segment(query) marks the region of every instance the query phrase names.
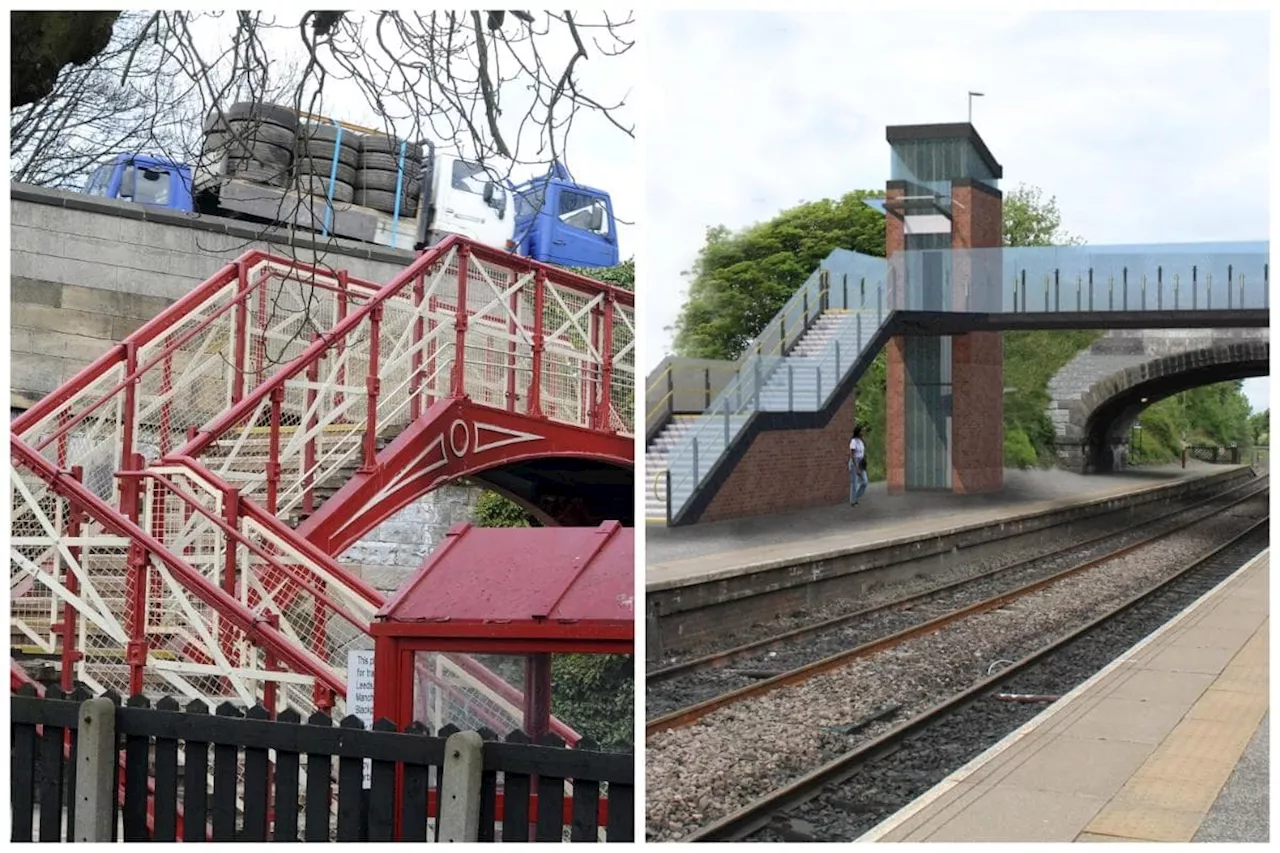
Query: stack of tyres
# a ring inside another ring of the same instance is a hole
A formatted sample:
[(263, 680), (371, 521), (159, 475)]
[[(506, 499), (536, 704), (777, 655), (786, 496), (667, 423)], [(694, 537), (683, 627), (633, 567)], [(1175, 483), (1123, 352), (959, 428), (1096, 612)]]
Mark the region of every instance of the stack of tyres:
[(297, 114), (288, 108), (269, 104), (243, 102), (234, 104), (224, 112), (216, 111), (206, 117), (203, 160), (225, 164), (221, 172), (228, 177), (280, 187), (287, 186), (299, 122)]
[[(350, 204), (354, 200), (360, 136), (355, 133), (332, 125), (304, 124), (299, 131), (294, 166), (298, 190), (325, 198), (329, 197), (331, 175), (333, 179), (332, 200), (336, 203)], [(336, 175), (334, 165), (335, 147), (337, 151)]]
[[(421, 143), (405, 143), (393, 137), (382, 135), (368, 135), (361, 138), (358, 165), (355, 177), (355, 203), (388, 213), (395, 213), (398, 173), (400, 193), (400, 217), (416, 218), (421, 187), (423, 149)], [(399, 173), (403, 147), (403, 174)]]

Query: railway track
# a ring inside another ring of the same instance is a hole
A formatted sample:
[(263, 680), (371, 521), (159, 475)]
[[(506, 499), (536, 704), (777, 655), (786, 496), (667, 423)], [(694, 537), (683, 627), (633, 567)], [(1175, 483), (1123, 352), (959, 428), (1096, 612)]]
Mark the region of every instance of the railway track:
[[(1022, 596), (1136, 550), (1245, 501), (1267, 488), (1265, 476), (1147, 520), (1142, 530), (1164, 525), (1152, 533), (1142, 534), (1133, 529), (1108, 532), (924, 590), (672, 666), (650, 671), (646, 677), (646, 702), (651, 715), (646, 724), (646, 737), (690, 724), (719, 709), (806, 679), (918, 636), (936, 631), (955, 621), (1002, 606)], [(1117, 540), (1129, 540), (1116, 547), (1105, 547)]]
[[(1183, 523), (1170, 530), (1030, 583), (964, 608), (966, 614), (926, 628), (907, 629), (873, 641), (879, 651), (818, 661), (784, 680), (798, 686), (769, 696), (766, 689), (722, 706), (724, 711), (698, 725), (649, 738), (650, 835), (652, 839), (731, 840), (766, 831), (773, 816), (821, 796), (824, 786), (855, 774), (862, 759), (901, 748), (902, 740), (949, 708), (965, 704), (995, 684), (1017, 676), (1031, 664), (1082, 633), (1135, 606), (1217, 556), (1265, 547), (1267, 484), (1255, 488), (1200, 516), (1199, 523)], [(863, 799), (856, 795), (827, 797), (838, 803), (827, 812), (877, 820), (860, 827), (861, 832), (911, 799), (878, 791)], [(1044, 703), (997, 702), (1005, 715), (1034, 716)], [(802, 817), (802, 829), (773, 837), (801, 839), (819, 822)], [(1082, 680), (1133, 643), (1114, 648), (1076, 681)], [(1027, 686), (1017, 692), (1051, 697), (1067, 691)], [(830, 839), (854, 837), (846, 831), (823, 831), (814, 837)], [(846, 727), (826, 725), (834, 719), (847, 720), (860, 716), (864, 719)], [(987, 662), (1017, 663), (992, 675)], [(948, 766), (952, 769), (982, 749), (976, 748)], [(911, 786), (899, 781), (888, 787), (898, 794)], [(953, 756), (955, 749), (940, 748), (937, 756)], [(921, 792), (937, 780), (923, 780)], [(915, 764), (904, 774), (914, 780)], [(909, 720), (898, 726), (896, 713)]]
[[(1233, 573), (1246, 560), (1268, 546), (1269, 518), (1263, 518), (1210, 552), (1191, 561), (1169, 577), (1074, 630), (1055, 639), (989, 677), (744, 808), (687, 836), (684, 840), (836, 840), (836, 834), (848, 840), (870, 828), (1043, 709), (1043, 705), (1019, 708), (1016, 704), (992, 702), (1005, 712), (987, 715), (987, 709), (973, 708), (995, 694), (1037, 695), (1028, 691), (1051, 689), (1061, 696)], [(871, 779), (856, 776), (878, 764), (891, 764), (890, 775), (914, 777), (914, 784), (887, 802), (883, 797), (885, 774), (869, 774)], [(834, 827), (818, 815), (854, 806), (855, 818)], [(972, 708), (974, 717), (986, 716), (979, 733), (957, 722), (956, 716)], [(964, 730), (968, 749), (947, 748), (957, 730)], [(1062, 654), (1073, 646), (1093, 641), (1074, 658)], [(873, 787), (880, 799), (857, 801)], [(787, 828), (799, 818), (810, 832)], [(935, 757), (941, 755), (947, 758), (940, 767)], [(893, 773), (892, 766), (911, 770)], [(823, 802), (804, 808), (825, 795)]]

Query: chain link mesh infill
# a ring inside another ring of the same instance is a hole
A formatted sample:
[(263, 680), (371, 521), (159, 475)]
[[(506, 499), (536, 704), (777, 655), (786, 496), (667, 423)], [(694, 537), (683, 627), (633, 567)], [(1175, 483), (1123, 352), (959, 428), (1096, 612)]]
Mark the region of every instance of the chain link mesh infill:
[(594, 309), (602, 304), (603, 298), (549, 282), (545, 286), (543, 323), (545, 344), (541, 390), (544, 414), (551, 419), (567, 423), (585, 425), (589, 423), (593, 384), (599, 374), (601, 362), (599, 351), (601, 342)]
[(612, 329), (612, 363), (613, 373), (610, 386), (611, 420), (610, 427), (624, 435), (634, 435), (635, 413), (635, 369), (634, 365), (635, 343), (634, 309), (615, 302)]
[(62, 529), (68, 510), (67, 502), (49, 491), (40, 480), (24, 477), (11, 467), (11, 645), (50, 655), (59, 649), (57, 638), (52, 632), (52, 625), (60, 617), (61, 601), (48, 586), (48, 581), (63, 582), (66, 574), (66, 558), (52, 545), (57, 541), (47, 532), (47, 528)]
[[(165, 469), (184, 498), (152, 484), (144, 527), (202, 575), (226, 589), (248, 608), (279, 614), (281, 633), (340, 672), (350, 649), (368, 647), (366, 605), (346, 579), (289, 549), (290, 535), (240, 521), (231, 537), (197, 507), (222, 519), (221, 492), (230, 484), (261, 507), (273, 491), (277, 518), (292, 519), (309, 496), (312, 510), (348, 478), (364, 450), (372, 326), (368, 316), (274, 393), (279, 405), (278, 454), (273, 454), (272, 395), (249, 407), (201, 453), (215, 479)], [(201, 286), (208, 296), (137, 349), (127, 394), (124, 361), (109, 363), (19, 436), (40, 449), (60, 469), (81, 465), (87, 487), (115, 507), (125, 448), (151, 461), (185, 443), (192, 428), (201, 429), (303, 352), (320, 333), (366, 304), (375, 287), (261, 258), (248, 266), (243, 288), (234, 273)], [(129, 568), (127, 543), (86, 522), (80, 566), (93, 583), (77, 605), (86, 680), (126, 692), (129, 667), (123, 654), (131, 631), (126, 604), (143, 594), (147, 641), (151, 642), (147, 687), (212, 698), (251, 695), (272, 663), (257, 647), (154, 562), (144, 573)], [(457, 353), (458, 252), (454, 248), (384, 300), (379, 334), (377, 439), (385, 444), (408, 424), (415, 390), (423, 409), (452, 395)], [(468, 328), (463, 389), (478, 403), (527, 412), (533, 378), (534, 275), (472, 256), (468, 263)], [(559, 421), (590, 424), (601, 377), (602, 297), (549, 280), (544, 287), (542, 412)], [(498, 684), (484, 668), (442, 656), (435, 663), (442, 697), (496, 729), (519, 720), (519, 685)], [(58, 578), (56, 542), (68, 543), (65, 520), (54, 505), (47, 513), (52, 535), (35, 525), (39, 497), (14, 497), (15, 536), (25, 530), (48, 541), (25, 538), (13, 548), (33, 567), (44, 561), (48, 578)], [(11, 584), (26, 613), (26, 631), (47, 649), (57, 647), (49, 625), (69, 596), (37, 582), (33, 570), (13, 569)], [(614, 320), (612, 423), (626, 419), (632, 382), (631, 324)], [(307, 711), (313, 702), (311, 675), (280, 674), (284, 703)], [(273, 458), (280, 463), (280, 477), (268, 479)], [(132, 442), (124, 440), (130, 413), (133, 425)]]
[[(370, 314), (321, 352), (307, 367), (282, 383), (277, 454), (281, 474), (276, 484), (276, 516), (287, 518), (305, 507), (309, 492), (312, 511), (343, 484), (362, 460), (368, 412), (368, 390), (374, 326)], [(446, 397), (452, 349), (453, 315), (444, 322), (427, 323), (431, 305), (443, 289), (447, 295), (456, 290), (456, 265), (452, 287), (445, 271), (451, 264), (443, 263), (423, 275), (427, 290), (420, 311), (415, 309), (412, 281), (385, 300), (378, 328), (378, 377), (380, 384), (376, 413), (377, 437), (384, 444), (409, 425), (414, 331), (419, 314), (424, 315), (424, 326), (433, 325), (424, 344), (429, 348), (424, 366), (436, 372), (428, 376), (425, 391)], [(214, 473), (236, 483), (243, 496), (267, 506), (268, 463), (272, 458), (272, 400), (265, 396), (256, 408), (222, 430), (200, 456)]]
[[(13, 515), (11, 522), (11, 642), (48, 657), (62, 656), (66, 641), (65, 634), (54, 634), (53, 625), (65, 621), (68, 604), (75, 612), (75, 630), (71, 645), (84, 656), (76, 666), (77, 677), (100, 690), (113, 689), (128, 693), (128, 672), (123, 666), (128, 639), (125, 607), (128, 585), (126, 562), (127, 540), (104, 535), (98, 525), (80, 517), (73, 523), (71, 503), (17, 466), (10, 471)], [(78, 528), (79, 534), (71, 537), (68, 527)]]
[[(196, 510), (201, 507), (216, 516), (225, 514), (220, 494), (204, 487), (204, 481), (181, 469), (166, 470), (163, 474), (174, 490), (153, 481), (149, 494), (164, 505), (163, 525), (153, 523), (171, 549), (180, 550), (187, 562), (198, 568), (210, 582), (234, 595), (239, 602), (253, 612), (278, 614), (280, 632), (327, 664), (337, 677), (343, 674), (348, 651), (368, 639), (368, 628), (376, 607), (352, 594), (330, 570), (297, 551), (285, 538), (247, 516), (238, 518), (234, 534), (229, 535), (217, 522)], [(241, 659), (249, 659), (251, 649), (242, 649)], [(230, 559), (227, 548), (235, 548)]]
[[(487, 728), (504, 735), (523, 726), (523, 710), (517, 702), (512, 701), (512, 694), (524, 691), (525, 656), (515, 655), (487, 655), (480, 659), (469, 660), (464, 656), (452, 656), (436, 652), (420, 651), (415, 653), (414, 720), (430, 727), (433, 732), (446, 725), (453, 724), (464, 730)], [(488, 672), (482, 681), (467, 671), (482, 667)], [(464, 663), (472, 664), (464, 670)]]
[[(190, 429), (200, 427), (227, 409), (236, 393), (248, 393), (311, 343), (311, 333), (330, 328), (337, 318), (337, 277), (297, 270), (275, 261), (260, 260), (247, 270), (248, 289), (241, 291), (234, 276), (184, 315), (176, 318), (143, 344), (141, 331), (125, 340), (138, 340), (133, 375), (127, 378), (124, 360), (103, 368), (59, 406), (20, 433), (20, 438), (37, 447), (55, 435), (60, 435), (41, 449), (45, 456), (60, 467), (84, 466), (87, 487), (108, 501), (115, 496), (114, 472), (122, 466), (121, 454), (125, 443), (125, 400), (134, 395), (132, 451), (152, 460), (185, 442)], [(371, 291), (367, 286), (350, 283), (345, 290), (348, 313), (366, 302)]]
[[(115, 690), (126, 696), (134, 690), (128, 653), (132, 640), (144, 639), (148, 647), (142, 682), (143, 693), (200, 698), (213, 705), (221, 701), (252, 702), (261, 685), (249, 673), (263, 669), (263, 654), (218, 609), (201, 601), (156, 558), (136, 567), (131, 566), (129, 539), (107, 534), (94, 518), (81, 519), (79, 536), (55, 533), (55, 524), (69, 520), (70, 502), (15, 469), (10, 477), (17, 497), (11, 551), (12, 585), (25, 594), (14, 596), (11, 624), (51, 638), (50, 619), (64, 621), (66, 607), (73, 609), (75, 629), (70, 641), (81, 658), (74, 666), (74, 677), (96, 691)], [(224, 565), (221, 537), (208, 535), (179, 502), (162, 489), (148, 490), (140, 523), (196, 566), (208, 567), (215, 580), (220, 579), (212, 567)], [(143, 626), (133, 624), (134, 601), (142, 601)], [(64, 639), (59, 635), (46, 652), (61, 655)]]

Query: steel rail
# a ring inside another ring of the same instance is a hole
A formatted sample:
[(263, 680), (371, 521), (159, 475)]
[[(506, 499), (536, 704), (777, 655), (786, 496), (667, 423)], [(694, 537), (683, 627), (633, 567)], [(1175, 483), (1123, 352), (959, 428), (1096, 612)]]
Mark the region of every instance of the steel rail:
[(1076, 629), (1068, 632), (993, 675), (985, 678), (911, 719), (736, 811), (683, 837), (680, 841), (738, 841), (765, 827), (776, 813), (798, 806), (811, 799), (827, 786), (845, 781), (862, 766), (896, 751), (911, 736), (981, 697), (986, 691), (1024, 670), (1066, 645), (1131, 609), (1196, 570), (1223, 551), (1248, 537), (1270, 521), (1268, 516), (1259, 520), (1226, 542), (1193, 559), (1177, 572)]
[[(1009, 564), (883, 603), (843, 614), (668, 666), (646, 671), (646, 683), (661, 682), (686, 673), (724, 666), (795, 640), (833, 628), (855, 619), (915, 603), (932, 596), (1011, 571), (1122, 535), (1132, 528), (1128, 528), (1063, 546), (1054, 550), (1025, 558)], [(1195, 510), (1258, 482), (1249, 480), (1196, 502), (1170, 511), (1144, 524), (1152, 524), (1164, 521), (1178, 514)], [(1034, 532), (1039, 532), (1071, 523), (1079, 519), (1064, 519)], [(1005, 522), (997, 521), (988, 526), (996, 526)]]
[(663, 715), (646, 722), (646, 739), (665, 731), (686, 726), (717, 710), (747, 699), (758, 697), (784, 686), (802, 683), (817, 675), (843, 666), (853, 661), (936, 632), (953, 623), (997, 608), (1100, 565), (1126, 555), (1155, 542), (1182, 532), (1191, 524), (1197, 524), (1267, 492), (1270, 486), (1265, 485), (1223, 506), (1207, 512), (1187, 525), (1147, 537), (1076, 565), (896, 632), (760, 681)]

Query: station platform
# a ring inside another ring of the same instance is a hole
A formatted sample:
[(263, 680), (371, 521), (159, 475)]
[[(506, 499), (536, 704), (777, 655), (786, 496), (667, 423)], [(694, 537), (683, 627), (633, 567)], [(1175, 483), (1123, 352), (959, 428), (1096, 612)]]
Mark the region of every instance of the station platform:
[(944, 492), (911, 492), (889, 496), (884, 482), (871, 484), (857, 507), (840, 504), (775, 515), (672, 528), (649, 526), (646, 530), (646, 589), (652, 592), (717, 581), (791, 565), (804, 564), (894, 542), (1028, 516), (1164, 487), (1178, 482), (1221, 475), (1247, 466), (1212, 465), (1189, 460), (1185, 469), (1177, 464), (1147, 467), (1116, 474), (1084, 476), (1060, 470), (1005, 470), (1005, 488), (999, 493), (960, 495)]
[(861, 837), (859, 841), (997, 842), (1268, 841), (1268, 554), (1267, 550), (1087, 681), (902, 810)]

